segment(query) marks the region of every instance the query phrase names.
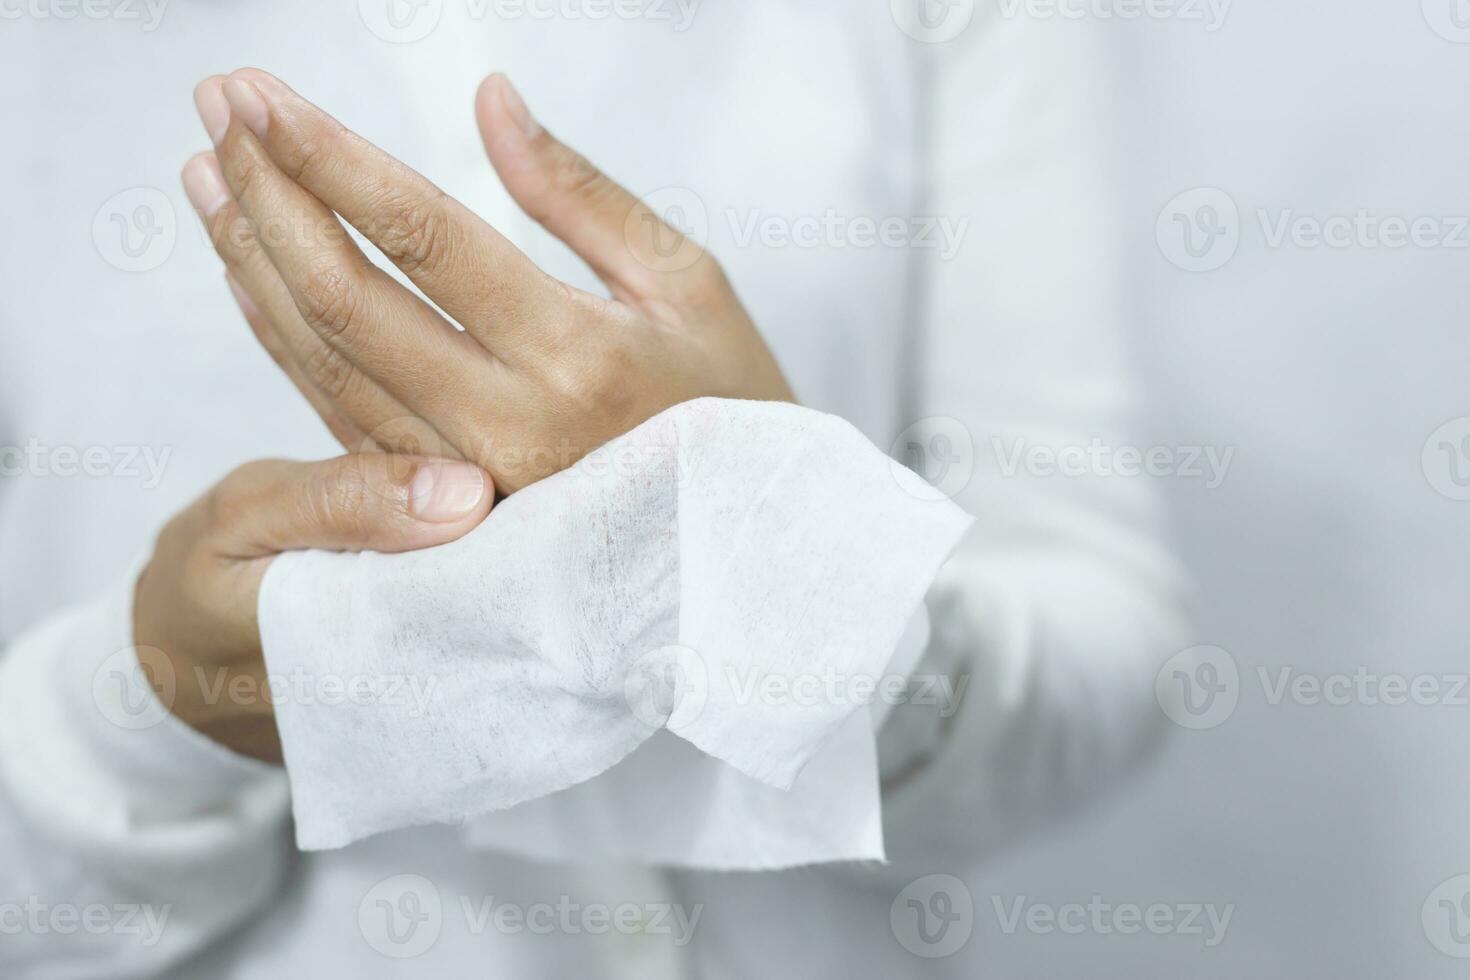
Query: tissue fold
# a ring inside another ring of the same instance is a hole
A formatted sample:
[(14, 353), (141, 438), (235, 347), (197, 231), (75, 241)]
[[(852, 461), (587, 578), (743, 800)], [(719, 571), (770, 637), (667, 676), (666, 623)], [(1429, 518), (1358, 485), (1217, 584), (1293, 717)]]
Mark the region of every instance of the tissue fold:
[(864, 700), (922, 617), (922, 596), (971, 519), (837, 418), (788, 404), (701, 399), (673, 407), (559, 473), (503, 500), (481, 526), (454, 544), (406, 554), (299, 552), (277, 557), (261, 585), (259, 620), (302, 849), (337, 848), (377, 833), (422, 824), (472, 822), (471, 842), (545, 857), (630, 859), (685, 866), (766, 868), (883, 856), (873, 722)]

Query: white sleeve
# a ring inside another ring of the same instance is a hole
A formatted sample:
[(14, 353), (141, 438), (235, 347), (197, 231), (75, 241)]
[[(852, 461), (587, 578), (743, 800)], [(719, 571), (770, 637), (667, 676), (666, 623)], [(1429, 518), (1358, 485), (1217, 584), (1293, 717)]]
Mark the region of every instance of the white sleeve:
[(881, 734), (888, 854), (895, 863), (967, 864), (1118, 780), (1148, 755), (1169, 726), (1153, 694), (1155, 671), (1184, 641), (1188, 620), (1184, 577), (1161, 542), (1159, 505), (1151, 479), (1115, 451), (1129, 445), (1122, 426), (1136, 406), (1122, 356), (1118, 143), (1111, 64), (1098, 25), (1005, 16), (987, 6), (959, 39), (930, 47), (920, 58), (931, 119), (923, 213), (969, 225), (956, 255), (920, 251), (922, 296), (911, 418), (926, 419), (910, 443), (964, 470), (964, 442), (973, 447), (974, 472), (953, 498), (977, 519), (927, 594), (934, 636), (916, 672), (920, 681), (959, 696), (918, 699), (895, 710)]
[(0, 977), (149, 977), (183, 960), (225, 934), (279, 889), (290, 857), (287, 785), (282, 771), (235, 755), (192, 730), (165, 711), (140, 677), (132, 648), (131, 609), (135, 575), (128, 574), (103, 596), (45, 621), (0, 651), (0, 969)]

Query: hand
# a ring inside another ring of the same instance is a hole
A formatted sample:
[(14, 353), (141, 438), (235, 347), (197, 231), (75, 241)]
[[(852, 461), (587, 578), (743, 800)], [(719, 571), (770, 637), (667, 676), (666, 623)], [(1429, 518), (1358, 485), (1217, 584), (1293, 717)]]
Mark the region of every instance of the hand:
[[(252, 329), (347, 446), (413, 452), (430, 442), (441, 455), (472, 460), (489, 471), (506, 494), (549, 475), (670, 406), (701, 396), (791, 401), (792, 391), (714, 259), (534, 122), (508, 80), (493, 75), (480, 87), (475, 110), (490, 159), (516, 202), (591, 265), (613, 295), (611, 300), (574, 289), (542, 272), (493, 228), (418, 174), (355, 135), (278, 80), (256, 69), (201, 82), (195, 99), (217, 151), (193, 158), (184, 171), (185, 186), (208, 225)], [(368, 238), (462, 329), (370, 262), (347, 236), (334, 211)]]
[[(177, 683), (172, 712), (197, 730), (239, 753), (279, 763), (281, 752), (271, 701), (258, 693), (267, 690), (256, 611), (258, 592), (266, 569), (279, 552), (304, 549), (399, 552), (452, 542), (483, 522), (495, 496), (490, 478), (474, 465), (377, 453), (343, 457), (313, 464), (263, 460), (239, 468), (165, 527), (136, 589), (133, 638), (147, 667), (170, 670)], [(257, 693), (244, 699), (230, 697), (232, 689)], [(165, 663), (147, 663), (147, 657), (164, 657)]]

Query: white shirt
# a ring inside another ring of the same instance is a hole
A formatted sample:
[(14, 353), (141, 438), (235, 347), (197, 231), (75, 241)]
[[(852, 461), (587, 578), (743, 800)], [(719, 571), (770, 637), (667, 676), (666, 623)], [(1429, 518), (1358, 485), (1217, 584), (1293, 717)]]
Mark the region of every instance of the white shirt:
[[(1107, 65), (1088, 28), (978, 16), (954, 41), (926, 45), (900, 31), (886, 6), (708, 2), (671, 20), (531, 15), (550, 8), (446, 3), (436, 30), (415, 43), (388, 44), (352, 10), (283, 3), (180, 3), (150, 33), (141, 21), (24, 18), (7, 25), (0, 68), (14, 118), (0, 168), (10, 233), (0, 237), (0, 447), (7, 447), (0, 522), (0, 975), (21, 977), (177, 975), (256, 978), (330, 971), (353, 976), (972, 975), (986, 957), (977, 940), (938, 960), (914, 956), (889, 918), (906, 883), (933, 872), (965, 876), (984, 855), (1113, 779), (1145, 755), (1166, 726), (1152, 685), (1158, 664), (1182, 644), (1181, 577), (1158, 539), (1156, 504), (1142, 479), (1064, 475), (1015, 461), (1032, 446), (1118, 445), (1134, 398), (1119, 353)], [(249, 63), (264, 66), (488, 217), (551, 273), (593, 289), (580, 263), (515, 211), (482, 156), (469, 107), (476, 82), (491, 69), (507, 70), (543, 122), (636, 192), (690, 207), (805, 405), (848, 418), (882, 448), (918, 419), (952, 418), (973, 447), (974, 473), (955, 497), (978, 521), (928, 593), (933, 635), (923, 669), (972, 678), (953, 719), (916, 704), (897, 708), (881, 735), (887, 868), (821, 866), (775, 874), (711, 874), (603, 865), (544, 866), (468, 849), (450, 829), (397, 832), (332, 853), (295, 853), (283, 774), (239, 760), (178, 724), (130, 734), (98, 720), (91, 699), (92, 670), (130, 642), (131, 575), (162, 523), (240, 462), (266, 456), (326, 457), (340, 451), (241, 323), (175, 177), (184, 159), (207, 142), (189, 103), (197, 79)], [(402, 873), (427, 877), (446, 902), (438, 942), (416, 959), (387, 959), (365, 937), (358, 918), (377, 884)], [(691, 939), (500, 927), (478, 913), (491, 904), (702, 909)], [(65, 930), (65, 919), (9, 928), (5, 902), (29, 915), (38, 907), (142, 905), (169, 915), (155, 943), (119, 928)], [(157, 222), (134, 224), (130, 258), (110, 214), (145, 201)], [(116, 267), (158, 259), (140, 226), (174, 230), (173, 250), (146, 272)], [(867, 241), (884, 219), (899, 219), (910, 248)]]

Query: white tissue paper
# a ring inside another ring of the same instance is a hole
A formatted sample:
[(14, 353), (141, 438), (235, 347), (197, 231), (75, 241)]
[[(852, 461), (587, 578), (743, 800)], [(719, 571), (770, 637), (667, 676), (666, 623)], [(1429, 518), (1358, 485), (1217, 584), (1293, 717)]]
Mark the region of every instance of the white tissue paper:
[(789, 404), (702, 399), (671, 408), (557, 474), (503, 500), (482, 525), (456, 543), (409, 554), (299, 552), (277, 558), (262, 584), (258, 617), (291, 786), (299, 846), (308, 850), (340, 847), (379, 832), (429, 823), (467, 824), (470, 843), (541, 858), (625, 860), (690, 867), (760, 869), (884, 856), (874, 732), (889, 693), (909, 674), (928, 639), (922, 596), (971, 519), (838, 418)]

